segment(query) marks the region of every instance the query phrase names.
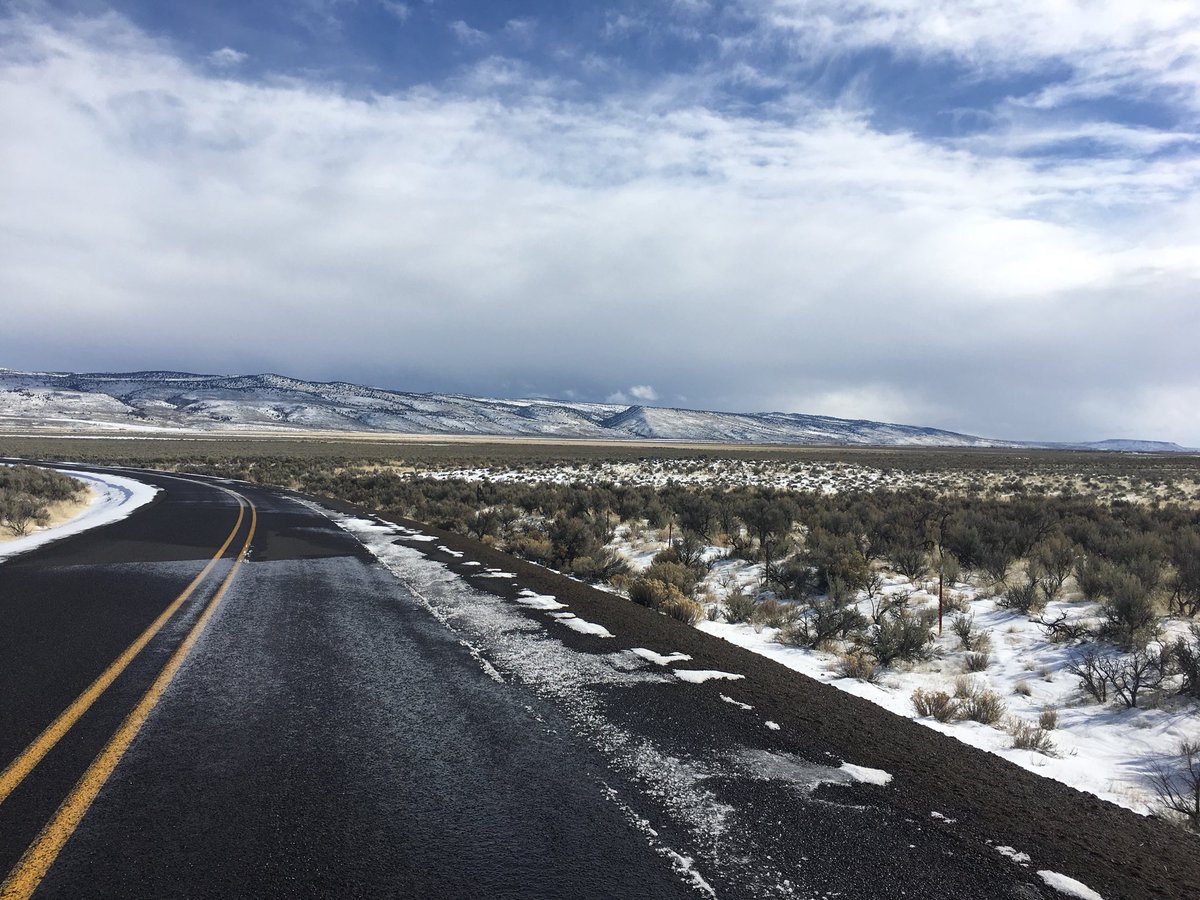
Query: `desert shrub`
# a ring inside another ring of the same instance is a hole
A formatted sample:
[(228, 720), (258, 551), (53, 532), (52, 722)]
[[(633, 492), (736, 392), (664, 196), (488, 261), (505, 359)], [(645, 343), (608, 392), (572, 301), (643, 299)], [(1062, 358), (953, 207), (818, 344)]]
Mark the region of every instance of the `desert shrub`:
[(1102, 658), (1098, 662), (1101, 671), (1119, 700), (1126, 708), (1137, 708), (1139, 697), (1146, 691), (1154, 690), (1161, 686), (1165, 675), (1165, 668), (1168, 657), (1158, 650), (1139, 648), (1127, 656)]
[(50, 520), (50, 504), (75, 498), (83, 493), (85, 486), (80, 482), (57, 471), (26, 465), (0, 466), (0, 526), (17, 536), (23, 536), (36, 526), (45, 526)]
[(836, 637), (845, 638), (865, 625), (865, 620), (861, 613), (842, 598), (834, 597), (832, 591), (830, 596), (818, 599), (807, 605), (800, 607), (797, 614), (779, 633), (778, 639), (781, 643), (798, 645), (814, 648)]
[(1179, 637), (1169, 648), (1172, 666), (1182, 677), (1180, 693), (1200, 700), (1200, 626), (1192, 625), (1190, 629), (1191, 637)]
[(919, 618), (906, 613), (893, 616), (884, 616), (881, 621), (866, 631), (863, 642), (874, 656), (880, 666), (888, 667), (898, 660), (909, 661), (928, 659), (932, 654), (933, 635), (928, 625)]
[(1159, 765), (1152, 779), (1161, 809), (1170, 816), (1176, 818), (1193, 831), (1200, 831), (1200, 741), (1183, 740), (1179, 745), (1174, 759)]
[(1156, 621), (1155, 611), (1149, 590), (1135, 574), (1118, 570), (1113, 573), (1108, 590), (1108, 595), (1102, 600), (1101, 608), (1106, 620), (1101, 629), (1101, 635), (1126, 649), (1143, 646), (1152, 635)]
[(629, 564), (615, 552), (603, 547), (592, 556), (580, 557), (571, 562), (569, 572), (577, 577), (590, 581), (597, 582), (611, 581), (614, 577), (629, 575)]
[(967, 614), (970, 609), (970, 604), (966, 595), (960, 592), (946, 590), (943, 596), (943, 604), (945, 611), (961, 614)]
[(8, 495), (0, 495), (0, 524), (18, 537), (26, 535), (36, 526), (40, 527), (48, 524), (50, 520), (49, 508), (44, 502), (29, 494), (19, 493)]
[(912, 701), (919, 715), (923, 717), (932, 717), (941, 722), (949, 722), (958, 717), (958, 701), (943, 692), (926, 691), (919, 688), (911, 694)]
[(1091, 696), (1099, 703), (1107, 702), (1109, 684), (1107, 674), (1102, 665), (1102, 659), (1094, 649), (1090, 648), (1066, 665), (1066, 671), (1079, 679), (1080, 688)]
[(673, 585), (685, 596), (692, 596), (698, 583), (698, 578), (694, 570), (678, 562), (661, 561), (657, 557), (642, 575), (646, 578)]
[(923, 540), (918, 534), (914, 533), (897, 540), (887, 556), (895, 571), (907, 577), (911, 583), (916, 584), (929, 572), (928, 556), (925, 550)]
[(767, 598), (758, 602), (755, 607), (751, 622), (759, 627), (783, 628), (796, 616), (796, 609), (792, 604), (778, 601), (771, 598)]
[(1010, 723), (1008, 730), (1012, 740), (1012, 748), (1017, 749), (1029, 750), (1050, 756), (1056, 755), (1057, 749), (1048, 731), (1039, 724), (1035, 724), (1014, 718)]
[(679, 562), (693, 569), (705, 569), (709, 567), (703, 562), (703, 556), (706, 546), (699, 535), (689, 530), (685, 530), (681, 538), (675, 541), (673, 545)]
[(1171, 609), (1184, 616), (1193, 617), (1200, 613), (1200, 534), (1193, 530), (1178, 535), (1173, 543), (1170, 556), (1174, 569), (1174, 574), (1169, 585)]
[(850, 590), (857, 590), (865, 585), (870, 575), (869, 563), (855, 537), (847, 533), (834, 533), (821, 528), (814, 528), (807, 536), (803, 554), (804, 562), (813, 569), (816, 579), (816, 590), (829, 591), (832, 582), (837, 581)]
[(689, 625), (694, 625), (704, 618), (704, 607), (695, 600), (682, 596), (671, 596), (659, 603), (657, 608), (668, 616)]
[(1034, 621), (1041, 627), (1045, 629), (1047, 637), (1054, 643), (1087, 642), (1097, 637), (1091, 625), (1086, 622), (1069, 618), (1065, 612), (1060, 614), (1054, 619), (1047, 619), (1044, 614)]
[(840, 676), (854, 678), (870, 683), (877, 682), (881, 673), (875, 660), (871, 655), (860, 650), (854, 650), (841, 655), (838, 664), (838, 671)]
[(651, 608), (657, 608), (667, 601), (685, 597), (676, 586), (653, 578), (640, 577), (633, 580), (629, 586), (629, 596), (632, 601), (640, 605)]
[(1058, 720), (1058, 715), (1056, 710), (1052, 709), (1045, 709), (1040, 712), (1038, 726), (1045, 731), (1051, 731), (1057, 728)]
[(548, 537), (536, 532), (528, 532), (515, 535), (507, 542), (508, 552), (519, 557), (541, 564), (549, 564), (553, 554), (553, 547)]
[(973, 615), (966, 615), (958, 614), (951, 619), (951, 629), (959, 639), (961, 648), (966, 651), (978, 652), (985, 651), (990, 648), (990, 638), (986, 633), (975, 630), (974, 625), (975, 620)]
[(723, 605), (727, 622), (736, 624), (750, 621), (754, 613), (756, 602), (754, 598), (739, 590), (731, 593), (725, 598)]
[(1114, 571), (1111, 563), (1101, 557), (1093, 555), (1082, 555), (1076, 560), (1075, 571), (1076, 580), (1080, 590), (1087, 599), (1096, 600), (1109, 593), (1109, 587)]
[(1048, 537), (1036, 546), (1030, 555), (1030, 573), (1046, 601), (1053, 601), (1061, 591), (1066, 580), (1075, 568), (1077, 551), (1073, 542), (1059, 531)]
[(964, 671), (968, 673), (976, 673), (984, 671), (990, 666), (990, 655), (986, 652), (973, 652), (965, 655), (963, 663)]
[(1015, 610), (1027, 614), (1041, 607), (1042, 598), (1036, 581), (1029, 581), (1023, 584), (1008, 587), (1003, 594), (997, 596), (996, 603), (1003, 608)]
[(957, 583), (960, 579), (962, 574), (961, 563), (951, 551), (943, 549), (938, 558), (937, 565), (943, 584), (947, 587)]
[(956, 683), (956, 698), (958, 702), (958, 719), (971, 720), (986, 725), (994, 725), (1002, 720), (1007, 710), (1007, 706), (997, 693), (975, 684), (970, 678), (962, 677)]

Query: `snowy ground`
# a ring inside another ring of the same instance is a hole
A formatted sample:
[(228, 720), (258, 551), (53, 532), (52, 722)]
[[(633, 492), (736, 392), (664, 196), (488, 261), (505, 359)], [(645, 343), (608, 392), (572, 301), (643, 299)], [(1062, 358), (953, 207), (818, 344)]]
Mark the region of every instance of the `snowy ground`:
[(126, 477), (108, 474), (60, 470), (64, 474), (83, 482), (91, 488), (92, 498), (88, 505), (76, 515), (66, 521), (15, 539), (0, 543), (0, 560), (7, 559), (53, 541), (126, 518), (134, 511), (152, 500), (158, 489)]
[(538, 462), (492, 466), (422, 468), (418, 473), (407, 467), (397, 467), (396, 472), (423, 477), (504, 483), (663, 487), (669, 484), (721, 489), (752, 487), (827, 493), (914, 488), (947, 491), (995, 492), (999, 496), (1008, 496), (1015, 483), (1053, 495), (1068, 491), (1107, 500), (1200, 500), (1200, 483), (1187, 472), (1173, 472), (1170, 478), (1147, 478), (1113, 472), (1098, 480), (1090, 473), (1050, 468), (1023, 467), (1018, 457), (1008, 466), (985, 469), (915, 469), (887, 468), (855, 462), (794, 459), (688, 458), (648, 458), (634, 461)]
[[(984, 672), (964, 674), (965, 653), (951, 627), (954, 612), (946, 614), (944, 634), (937, 640), (937, 659), (885, 671), (877, 685), (839, 675), (839, 655), (779, 644), (775, 628), (708, 620), (696, 625), (700, 629), (979, 748), (997, 754), (1037, 774), (1054, 779), (1141, 813), (1149, 813), (1157, 802), (1150, 781), (1156, 767), (1171, 758), (1182, 738), (1200, 739), (1200, 721), (1195, 704), (1177, 697), (1159, 697), (1154, 708), (1124, 709), (1112, 704), (1099, 705), (1079, 689), (1078, 679), (1064, 670), (1078, 649), (1049, 642), (1044, 631), (1023, 614), (1001, 608), (995, 600), (969, 584), (959, 583), (946, 591), (960, 596), (974, 619), (974, 629), (988, 635), (990, 663)], [(1008, 706), (1006, 720), (995, 728), (970, 721), (947, 723), (919, 717), (911, 699), (914, 690), (943, 691), (953, 696), (958, 678), (968, 678), (978, 686), (996, 692)], [(758, 591), (763, 567), (736, 559), (716, 560), (698, 592), (708, 591), (710, 609), (738, 586), (752, 595)], [(1048, 733), (1055, 747), (1051, 755), (1014, 748), (1007, 727), (1015, 718), (1036, 726), (1043, 710), (1055, 710), (1058, 724)], [(623, 526), (611, 546), (639, 570), (648, 566), (654, 554), (666, 546), (652, 528), (633, 535)], [(889, 575), (884, 591), (893, 595), (911, 591), (910, 609), (937, 606), (936, 584), (912, 586), (904, 576)], [(1073, 618), (1088, 617), (1096, 612), (1093, 604), (1068, 599), (1048, 605), (1047, 616), (1054, 619), (1060, 611)], [(872, 603), (862, 598), (858, 608), (869, 617)], [(1167, 627), (1167, 635), (1182, 631), (1177, 622)], [(718, 556), (718, 548), (708, 548), (709, 559)]]

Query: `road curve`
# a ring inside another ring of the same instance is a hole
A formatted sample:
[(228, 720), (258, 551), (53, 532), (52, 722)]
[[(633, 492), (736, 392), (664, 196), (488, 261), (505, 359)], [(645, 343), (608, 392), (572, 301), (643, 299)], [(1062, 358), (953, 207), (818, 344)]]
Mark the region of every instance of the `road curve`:
[[(957, 760), (940, 757), (952, 743), (682, 626), (547, 573), (512, 562), (509, 577), (479, 577), (507, 559), (450, 535), (425, 536), (360, 518), (337, 523), (320, 510), (280, 492), (146, 473), (137, 476), (164, 489), (158, 501), (122, 522), (51, 545), (0, 566), (0, 765), (19, 757), (209, 567), (207, 574), (122, 670), (0, 803), (0, 874), (14, 868), (158, 680), (162, 689), (33, 889), (36, 897), (812, 897), (1057, 897), (1036, 873), (1042, 862), (1118, 897), (1185, 896), (1176, 886), (1196, 883), (1196, 858), (1182, 851), (1129, 876), (1070, 854), (1071, 835), (1050, 832), (1031, 845), (1043, 819), (1002, 828), (984, 807), (1002, 802), (1012, 817), (1035, 808), (1028, 785), (1040, 780), (962, 746)], [(1066, 831), (1091, 818), (1112, 829), (1109, 813), (1054, 785), (1047, 791)], [(977, 771), (977, 797), (963, 796), (962, 757), (995, 768)], [(702, 681), (672, 674), (672, 668), (745, 674), (745, 679)], [(683, 651), (692, 659), (663, 666), (630, 650)], [(1028, 834), (1032, 865), (995, 850)], [(1163, 840), (1172, 833), (1152, 825), (1132, 839)], [(372, 542), (371, 554), (347, 529)], [(162, 683), (173, 657), (179, 669)]]

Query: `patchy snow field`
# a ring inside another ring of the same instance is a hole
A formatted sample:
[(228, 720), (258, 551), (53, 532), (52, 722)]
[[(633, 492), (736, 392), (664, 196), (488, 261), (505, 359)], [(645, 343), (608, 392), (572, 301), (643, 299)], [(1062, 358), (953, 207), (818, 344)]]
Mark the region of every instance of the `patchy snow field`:
[[(1045, 630), (1021, 613), (1002, 608), (995, 599), (965, 582), (945, 587), (974, 619), (974, 630), (987, 635), (989, 663), (984, 672), (966, 673), (966, 652), (950, 625), (957, 613), (947, 608), (943, 634), (936, 640), (937, 658), (884, 670), (877, 684), (841, 676), (839, 654), (780, 644), (777, 628), (712, 620), (700, 621), (698, 628), (974, 746), (1003, 757), (1024, 768), (1144, 814), (1157, 804), (1151, 781), (1155, 768), (1171, 759), (1182, 738), (1200, 739), (1200, 720), (1194, 702), (1163, 695), (1152, 708), (1125, 709), (1111, 703), (1101, 706), (1079, 688), (1078, 679), (1065, 669), (1080, 650), (1048, 641)], [(1008, 707), (1004, 721), (992, 727), (969, 721), (944, 723), (918, 715), (911, 696), (916, 689), (954, 694), (958, 680), (967, 678), (977, 688), (996, 692)], [(707, 608), (719, 620), (722, 600), (734, 590), (757, 594), (763, 566), (736, 559), (718, 559), (720, 548), (710, 547), (705, 553), (712, 566), (698, 593), (708, 593)], [(611, 546), (637, 570), (644, 570), (657, 552), (667, 547), (652, 528), (636, 534), (621, 526)], [(1050, 754), (1015, 748), (1007, 727), (1017, 720), (1036, 727), (1044, 710), (1056, 714), (1056, 726), (1047, 733), (1054, 746)], [(914, 585), (901, 575), (889, 575), (882, 592), (891, 596), (909, 594), (908, 609), (937, 608), (936, 582)], [(1063, 612), (1072, 620), (1096, 615), (1096, 605), (1067, 599), (1048, 604), (1045, 615), (1052, 620)], [(856, 605), (869, 619), (872, 603), (863, 597)], [(1185, 633), (1186, 629), (1178, 623), (1167, 627), (1166, 636)]]
[(53, 541), (126, 518), (134, 511), (152, 500), (158, 492), (157, 488), (123, 476), (64, 470), (58, 470), (63, 474), (84, 482), (92, 490), (92, 498), (88, 505), (71, 519), (13, 540), (0, 543), (0, 560), (12, 557)]
[(614, 486), (697, 486), (720, 489), (752, 487), (827, 493), (918, 488), (940, 491), (994, 492), (1007, 496), (1015, 483), (1054, 495), (1067, 491), (1107, 500), (1200, 500), (1200, 483), (1186, 470), (1172, 472), (1170, 478), (1140, 478), (1129, 474), (1107, 473), (1101, 480), (1080, 472), (1050, 467), (1022, 467), (1018, 458), (1010, 466), (991, 469), (905, 469), (864, 464), (857, 462), (792, 459), (753, 459), (731, 458), (704, 459), (663, 457), (631, 461), (543, 462), (494, 466), (423, 468), (418, 473), (404, 466), (396, 470), (405, 474), (441, 480), (457, 479), (503, 483)]

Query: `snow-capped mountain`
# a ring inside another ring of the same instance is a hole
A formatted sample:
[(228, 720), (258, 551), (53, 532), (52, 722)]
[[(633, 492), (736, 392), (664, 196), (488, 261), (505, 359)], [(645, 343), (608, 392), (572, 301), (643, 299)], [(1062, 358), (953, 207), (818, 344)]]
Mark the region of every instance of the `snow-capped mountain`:
[[(220, 376), (167, 372), (102, 373), (92, 374), (23, 372), (0, 368), (0, 426), (126, 431), (291, 431), (297, 429), (350, 432), (551, 437), (620, 440), (652, 439), (673, 441), (918, 446), (995, 447), (1032, 446), (1026, 443), (988, 439), (930, 428), (787, 413), (747, 414), (548, 400), (507, 400), (448, 394), (399, 392), (339, 382), (315, 383), (278, 375)], [(1180, 450), (1176, 445), (1153, 442), (1104, 442), (1107, 449)]]

